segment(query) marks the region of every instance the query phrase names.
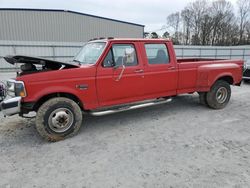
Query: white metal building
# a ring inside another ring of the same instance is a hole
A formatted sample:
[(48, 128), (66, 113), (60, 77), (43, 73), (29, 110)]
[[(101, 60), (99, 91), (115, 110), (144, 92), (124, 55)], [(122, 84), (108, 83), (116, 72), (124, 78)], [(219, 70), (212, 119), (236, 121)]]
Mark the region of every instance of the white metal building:
[(92, 38), (107, 37), (127, 37), (134, 38), (143, 37), (144, 25), (126, 22), (82, 13), (72, 11), (64, 10), (36, 9), (12, 9), (0, 8), (0, 40), (15, 41), (26, 41), (67, 42), (85, 42)]
[(19, 54), (33, 56), (37, 56), (63, 61), (72, 60), (72, 56), (76, 54), (83, 44), (89, 40), (95, 38), (103, 37), (130, 38), (139, 38), (143, 37), (144, 29), (144, 25), (137, 24), (113, 19), (96, 16), (72, 11), (64, 10), (36, 9), (18, 9), (0, 8), (0, 72), (13, 67), (12, 65), (8, 64), (4, 61), (3, 57), (7, 55), (12, 55)]

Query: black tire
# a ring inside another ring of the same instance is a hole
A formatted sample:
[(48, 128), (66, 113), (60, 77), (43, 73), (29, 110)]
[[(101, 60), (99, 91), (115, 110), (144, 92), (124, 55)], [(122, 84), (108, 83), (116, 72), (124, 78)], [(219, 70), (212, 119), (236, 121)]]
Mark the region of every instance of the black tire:
[(244, 79), (244, 83), (245, 83), (249, 84), (250, 82), (250, 80), (246, 79)]
[(48, 141), (52, 141), (53, 142), (65, 139), (65, 138), (70, 137), (76, 134), (79, 130), (81, 126), (83, 117), (81, 109), (77, 103), (70, 99), (62, 97), (56, 97), (58, 98), (53, 98), (47, 101), (38, 109), (36, 117), (36, 128), (38, 132), (42, 137)]
[(230, 99), (231, 95), (231, 89), (229, 83), (223, 80), (217, 80), (208, 93), (207, 91), (207, 95), (206, 97), (208, 106), (211, 108), (216, 109), (221, 109), (225, 107), (228, 103)]
[(206, 99), (207, 95), (207, 92), (199, 92), (199, 97), (200, 103), (203, 105), (207, 105), (205, 106), (209, 105), (207, 103), (207, 97)]

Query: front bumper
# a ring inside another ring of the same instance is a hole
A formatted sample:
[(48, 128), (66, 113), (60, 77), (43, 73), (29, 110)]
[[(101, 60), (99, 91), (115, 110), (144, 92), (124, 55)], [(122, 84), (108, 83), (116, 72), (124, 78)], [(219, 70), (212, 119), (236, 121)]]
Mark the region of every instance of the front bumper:
[(250, 75), (249, 77), (245, 76), (243, 76), (243, 80), (250, 80)]
[(2, 101), (0, 104), (0, 111), (2, 111), (4, 115), (9, 116), (16, 114), (19, 114), (21, 110), (21, 97), (16, 97), (6, 100)]

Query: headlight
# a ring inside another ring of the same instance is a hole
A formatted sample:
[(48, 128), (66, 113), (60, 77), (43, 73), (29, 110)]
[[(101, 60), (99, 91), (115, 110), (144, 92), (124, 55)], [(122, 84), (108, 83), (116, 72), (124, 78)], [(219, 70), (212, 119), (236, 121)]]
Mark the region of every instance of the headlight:
[(15, 95), (15, 82), (11, 80), (10, 80), (8, 81), (7, 82), (7, 94), (11, 96), (12, 97), (16, 96)]
[(13, 81), (9, 81), (11, 80), (7, 81), (7, 90), (11, 92), (14, 92), (15, 88), (15, 82)]
[(9, 80), (7, 82), (7, 91), (9, 95), (13, 97), (15, 96), (26, 97), (26, 92), (24, 84), (25, 83), (21, 81)]

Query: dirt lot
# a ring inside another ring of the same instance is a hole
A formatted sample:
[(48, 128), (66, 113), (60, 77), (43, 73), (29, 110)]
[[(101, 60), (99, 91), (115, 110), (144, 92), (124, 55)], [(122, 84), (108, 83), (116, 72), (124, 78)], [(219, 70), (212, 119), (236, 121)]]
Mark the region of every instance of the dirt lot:
[[(146, 187), (150, 188), (159, 187), (198, 187), (250, 187), (250, 84), (245, 84), (241, 87), (233, 87), (231, 101), (225, 109), (217, 111), (209, 109), (199, 104), (197, 95), (185, 95), (177, 97), (170, 103), (158, 106), (101, 117), (86, 116), (82, 128), (78, 136), (56, 143), (49, 143), (41, 139), (34, 128), (34, 120), (21, 119), (17, 116), (5, 118), (0, 114), (0, 187), (85, 187), (89, 188), (96, 187), (127, 187), (131, 188)], [(0, 73), (1, 80), (12, 75)]]

